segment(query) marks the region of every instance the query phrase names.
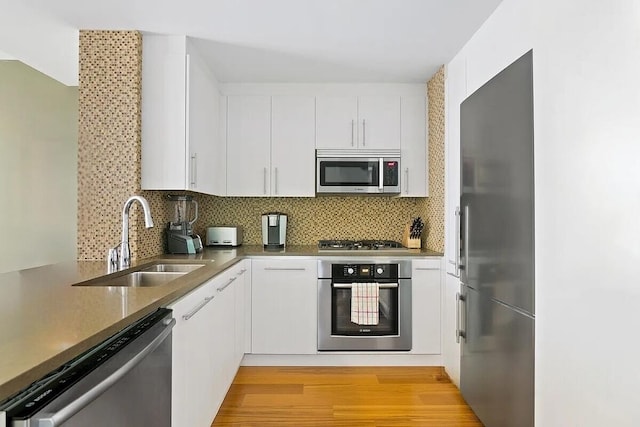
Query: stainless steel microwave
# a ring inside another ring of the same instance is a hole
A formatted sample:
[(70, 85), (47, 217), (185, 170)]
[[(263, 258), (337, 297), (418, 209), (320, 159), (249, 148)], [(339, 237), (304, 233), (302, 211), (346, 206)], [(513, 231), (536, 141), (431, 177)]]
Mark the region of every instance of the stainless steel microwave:
[(316, 150), (316, 194), (399, 194), (401, 190), (400, 181), (400, 150)]

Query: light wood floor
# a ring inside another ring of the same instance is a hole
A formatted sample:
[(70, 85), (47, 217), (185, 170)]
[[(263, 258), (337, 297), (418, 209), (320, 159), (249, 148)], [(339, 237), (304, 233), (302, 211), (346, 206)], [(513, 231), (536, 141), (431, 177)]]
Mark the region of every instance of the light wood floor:
[(300, 426), (380, 427), (385, 426), (482, 427), (442, 368), (434, 367), (241, 367), (211, 427), (234, 426)]

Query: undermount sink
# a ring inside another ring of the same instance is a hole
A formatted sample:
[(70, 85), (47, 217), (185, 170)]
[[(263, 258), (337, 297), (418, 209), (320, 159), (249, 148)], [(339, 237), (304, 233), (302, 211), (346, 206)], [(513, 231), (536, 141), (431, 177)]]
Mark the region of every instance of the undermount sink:
[(120, 287), (153, 287), (165, 284), (174, 280), (186, 274), (204, 266), (206, 264), (188, 264), (158, 263), (147, 267), (123, 274), (103, 277), (75, 284), (72, 286), (96, 286), (103, 287), (107, 286)]
[(185, 273), (193, 271), (200, 268), (206, 264), (185, 264), (163, 263), (158, 263), (142, 270), (148, 272), (172, 272)]

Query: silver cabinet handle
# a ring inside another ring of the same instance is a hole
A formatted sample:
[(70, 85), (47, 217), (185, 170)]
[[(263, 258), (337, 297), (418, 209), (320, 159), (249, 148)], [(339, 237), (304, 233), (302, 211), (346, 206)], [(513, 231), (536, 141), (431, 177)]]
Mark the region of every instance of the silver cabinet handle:
[(355, 120), (352, 120), (351, 123), (351, 145), (353, 148), (354, 144), (354, 140), (355, 126)]
[(265, 166), (263, 169), (263, 194), (267, 195), (267, 169)]
[(278, 195), (278, 167), (274, 168), (274, 176), (275, 186), (275, 190), (274, 194)]
[(231, 277), (228, 282), (224, 285), (218, 288), (217, 291), (218, 292), (222, 292), (229, 286), (238, 278), (236, 277)]
[(269, 267), (265, 267), (264, 270), (269, 271), (306, 271), (306, 268), (285, 268)]
[[(339, 284), (338, 283), (331, 285), (335, 288), (344, 289), (352, 289), (352, 285), (351, 283), (345, 284)], [(379, 288), (381, 289), (394, 288), (398, 288), (398, 284), (396, 283), (392, 283), (388, 284), (379, 284)]]
[(409, 168), (406, 168), (405, 171), (405, 180), (406, 184), (405, 189), (405, 194), (408, 194), (409, 192)]
[(141, 348), (132, 350), (133, 356), (115, 371), (99, 382), (96, 386), (53, 414), (43, 414), (42, 418), (36, 417), (34, 425), (49, 427), (55, 427), (63, 424), (85, 407), (96, 400), (99, 396), (111, 387), (133, 369), (162, 344), (169, 335), (176, 321), (172, 318), (153, 340)]
[(366, 130), (365, 121), (363, 118), (362, 122), (363, 132), (362, 143), (363, 147), (366, 146)]
[(460, 249), (461, 227), (461, 211), (458, 205), (455, 210), (456, 226), (455, 224), (456, 229), (455, 234), (455, 247), (454, 262), (455, 274), (458, 278), (460, 274)]
[(197, 171), (196, 173), (197, 167), (197, 153), (193, 153), (191, 156), (191, 168), (190, 172), (191, 178), (190, 183), (192, 187), (196, 187), (197, 179)]
[(384, 160), (381, 156), (379, 159), (379, 190), (381, 193), (384, 189), (384, 170), (383, 172), (384, 164)]
[(244, 268), (240, 270), (237, 274), (237, 276), (240, 276), (244, 274), (244, 273), (248, 270)]
[(460, 310), (460, 306), (466, 301), (466, 297), (458, 292), (456, 295), (456, 343), (460, 343), (460, 340), (466, 338), (466, 334), (464, 330), (461, 329), (461, 315), (463, 312), (463, 310)]
[(415, 270), (420, 271), (428, 271), (439, 270), (439, 268), (435, 268), (421, 267), (416, 267)]
[(206, 305), (216, 297), (213, 296), (209, 296), (211, 297), (205, 297), (203, 301), (190, 312), (189, 313), (182, 316), (183, 320), (187, 321), (191, 318)]

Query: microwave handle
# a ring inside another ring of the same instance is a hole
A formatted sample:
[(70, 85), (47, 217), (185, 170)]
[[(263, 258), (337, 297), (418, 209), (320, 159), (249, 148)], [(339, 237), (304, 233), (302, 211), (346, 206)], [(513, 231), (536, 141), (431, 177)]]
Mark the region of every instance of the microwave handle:
[(383, 182), (384, 174), (383, 168), (384, 166), (384, 160), (381, 156), (379, 159), (379, 191), (382, 192), (384, 191), (384, 180)]

